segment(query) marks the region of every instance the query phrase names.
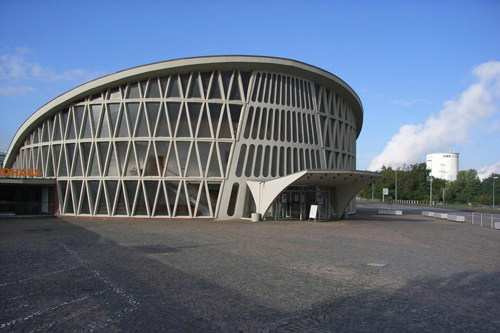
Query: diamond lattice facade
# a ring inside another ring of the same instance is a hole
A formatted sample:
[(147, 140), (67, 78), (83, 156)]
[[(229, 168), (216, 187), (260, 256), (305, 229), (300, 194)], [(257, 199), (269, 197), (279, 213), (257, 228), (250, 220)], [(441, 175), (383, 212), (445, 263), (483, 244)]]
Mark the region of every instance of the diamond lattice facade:
[[(356, 140), (361, 129), (363, 112), (359, 98), (349, 86), (334, 75), (315, 67), (292, 60), (264, 57), (227, 56), (183, 59), (147, 65), (112, 74), (80, 86), (54, 99), (31, 116), (17, 133), (6, 156), (5, 167), (16, 169), (40, 169), (43, 178), (56, 180), (60, 215), (67, 215), (112, 217), (117, 216), (181, 218), (210, 218), (225, 219), (249, 217), (259, 199), (249, 190), (248, 181), (268, 181), (310, 170), (354, 170), (356, 166)], [(275, 216), (276, 207), (272, 205), (265, 209), (264, 215)], [(332, 208), (328, 216), (342, 216)], [(346, 210), (352, 212), (355, 206), (351, 203)]]

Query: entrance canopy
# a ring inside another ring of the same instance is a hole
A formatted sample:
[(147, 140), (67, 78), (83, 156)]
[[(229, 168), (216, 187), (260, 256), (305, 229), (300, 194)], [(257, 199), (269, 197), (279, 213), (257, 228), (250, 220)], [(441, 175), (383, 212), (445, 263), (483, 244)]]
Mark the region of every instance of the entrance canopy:
[(280, 193), (288, 187), (294, 185), (302, 185), (315, 186), (323, 188), (329, 188), (331, 192), (330, 201), (339, 218), (343, 216), (346, 208), (349, 203), (361, 189), (378, 179), (382, 175), (374, 172), (351, 170), (305, 170), (287, 176), (271, 180), (264, 181), (258, 180), (248, 180), (247, 183), (250, 189), (256, 205), (256, 213), (264, 215), (270, 206)]

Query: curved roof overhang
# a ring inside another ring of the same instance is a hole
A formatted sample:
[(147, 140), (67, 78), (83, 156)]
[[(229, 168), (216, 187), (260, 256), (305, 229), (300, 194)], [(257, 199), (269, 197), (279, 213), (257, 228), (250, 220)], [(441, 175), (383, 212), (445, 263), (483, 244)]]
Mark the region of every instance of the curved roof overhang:
[(79, 86), (55, 98), (40, 108), (27, 119), (19, 129), (13, 139), (3, 164), (7, 166), (12, 164), (18, 149), (21, 147), (27, 135), (44, 121), (47, 117), (51, 116), (61, 109), (74, 103), (89, 95), (99, 92), (103, 90), (135, 80), (145, 79), (153, 75), (164, 75), (194, 71), (228, 70), (232, 69), (249, 70), (259, 70), (277, 72), (298, 76), (322, 85), (329, 87), (342, 95), (353, 108), (356, 118), (356, 128), (358, 137), (362, 127), (363, 117), (363, 106), (358, 96), (350, 86), (335, 75), (317, 67), (293, 60), (273, 57), (253, 56), (209, 56), (203, 57), (186, 58), (155, 63), (132, 68), (114, 73), (94, 80)]
[(288, 187), (294, 185), (301, 185), (316, 186), (324, 188), (332, 188), (333, 192), (333, 196), (330, 201), (333, 206), (338, 217), (342, 217), (347, 206), (357, 193), (366, 186), (381, 177), (381, 174), (373, 172), (354, 170), (306, 170), (283, 177), (266, 181), (252, 180), (246, 181), (250, 189), (256, 205), (257, 213), (264, 215), (274, 200)]

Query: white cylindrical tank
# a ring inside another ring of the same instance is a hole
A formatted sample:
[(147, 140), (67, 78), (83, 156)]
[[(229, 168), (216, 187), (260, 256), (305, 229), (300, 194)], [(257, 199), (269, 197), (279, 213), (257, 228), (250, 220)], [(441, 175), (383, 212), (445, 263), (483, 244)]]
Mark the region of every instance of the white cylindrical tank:
[(426, 165), (428, 169), (431, 169), (431, 175), (436, 178), (444, 179), (450, 181), (456, 181), (457, 177), (459, 165), (459, 158), (458, 153), (435, 153), (431, 154), (426, 154)]

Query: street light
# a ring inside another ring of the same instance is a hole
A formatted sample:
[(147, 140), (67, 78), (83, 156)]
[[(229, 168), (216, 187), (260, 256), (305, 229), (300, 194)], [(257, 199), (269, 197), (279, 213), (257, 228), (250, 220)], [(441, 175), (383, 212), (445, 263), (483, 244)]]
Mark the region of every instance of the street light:
[(495, 209), (495, 179), (499, 178), (497, 177), (499, 176), (494, 176), (493, 179), (493, 209)]
[(430, 186), (430, 206), (432, 206), (432, 197), (433, 187), (432, 189), (433, 181), (433, 177), (431, 176), (429, 176)]

